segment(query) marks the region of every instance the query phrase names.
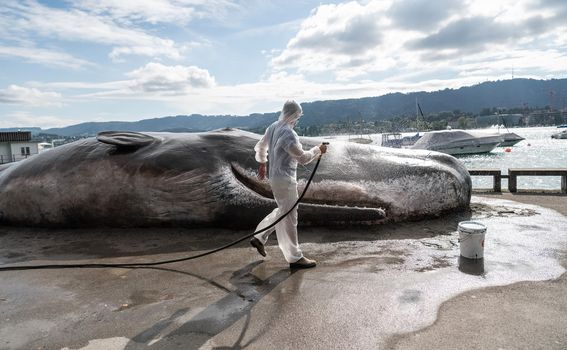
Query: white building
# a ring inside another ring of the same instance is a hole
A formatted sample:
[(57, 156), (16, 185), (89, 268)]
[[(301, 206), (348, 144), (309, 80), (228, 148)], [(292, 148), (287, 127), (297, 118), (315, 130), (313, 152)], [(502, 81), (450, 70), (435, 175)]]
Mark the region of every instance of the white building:
[(23, 132), (20, 131), (16, 132), (0, 132), (0, 164), (18, 161), (39, 153), (38, 150), (38, 142), (32, 141), (31, 138), (31, 132), (27, 131)]

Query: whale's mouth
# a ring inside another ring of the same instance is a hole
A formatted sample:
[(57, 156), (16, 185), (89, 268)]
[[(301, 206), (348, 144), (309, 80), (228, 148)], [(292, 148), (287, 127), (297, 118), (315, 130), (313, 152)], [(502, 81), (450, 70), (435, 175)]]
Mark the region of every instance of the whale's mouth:
[[(302, 207), (315, 208), (332, 213), (335, 217), (340, 211), (340, 216), (345, 219), (342, 221), (357, 222), (361, 222), (380, 221), (384, 220), (386, 215), (383, 205), (377, 205), (376, 200), (371, 198), (362, 187), (344, 182), (334, 181), (325, 181), (318, 183), (311, 183), (301, 202)], [(245, 187), (256, 194), (265, 198), (273, 199), (273, 195), (268, 181), (264, 180), (259, 180), (255, 175), (239, 166), (238, 164), (232, 163), (231, 168), (234, 177)], [(298, 184), (298, 193), (302, 193), (306, 185), (303, 181)]]

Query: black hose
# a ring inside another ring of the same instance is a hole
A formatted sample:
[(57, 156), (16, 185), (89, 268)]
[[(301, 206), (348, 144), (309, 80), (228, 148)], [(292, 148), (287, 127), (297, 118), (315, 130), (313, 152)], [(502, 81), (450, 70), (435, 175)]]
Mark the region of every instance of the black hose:
[(293, 206), (289, 210), (270, 225), (262, 229), (245, 236), (237, 240), (215, 249), (203, 253), (188, 257), (154, 262), (131, 263), (99, 264), (94, 263), (88, 264), (54, 264), (36, 265), (0, 267), (0, 272), (5, 271), (31, 270), (46, 269), (59, 269), (82, 268), (113, 268), (122, 267), (126, 268), (131, 267), (154, 266), (190, 260), (206, 256), (228, 248), (243, 241), (252, 236), (265, 231), (273, 227), (295, 209), (304, 196), (318, 168), (321, 159), (321, 155), (317, 161), (308, 181), (302, 193)]

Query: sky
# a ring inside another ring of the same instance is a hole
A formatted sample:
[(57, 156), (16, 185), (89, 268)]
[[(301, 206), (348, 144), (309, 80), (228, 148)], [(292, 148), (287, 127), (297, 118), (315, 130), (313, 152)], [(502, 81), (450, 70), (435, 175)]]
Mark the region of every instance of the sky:
[(567, 0), (380, 0), (376, 1), (240, 0), (71, 0), (67, 1), (3, 0), (0, 5), (0, 127), (61, 127), (89, 121), (130, 121), (174, 115), (241, 115), (278, 111), (288, 98), (299, 102), (377, 96), (392, 92), (432, 91), (512, 78), (556, 79), (567, 78)]

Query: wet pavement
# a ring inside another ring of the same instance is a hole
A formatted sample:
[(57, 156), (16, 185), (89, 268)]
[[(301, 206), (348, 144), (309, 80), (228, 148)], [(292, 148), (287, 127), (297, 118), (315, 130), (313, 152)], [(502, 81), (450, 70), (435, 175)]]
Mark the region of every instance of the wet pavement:
[[(360, 228), (301, 228), (300, 237), (305, 256), (317, 259), (320, 266), (311, 270), (290, 271), (272, 237), (267, 248), (268, 256), (265, 260), (252, 249), (244, 245), (196, 260), (148, 268), (73, 269), (0, 272), (0, 349), (216, 349), (229, 348), (270, 349), (328, 349), (429, 348), (426, 344), (442, 349), (440, 337), (456, 339), (467, 334), (463, 329), (450, 330), (470, 313), (482, 316), (480, 308), (493, 307), (487, 313), (506, 313), (516, 306), (501, 301), (501, 288), (516, 288), (520, 301), (526, 287), (515, 287), (527, 283), (541, 283), (540, 289), (549, 289), (552, 296), (561, 291), (547, 282), (521, 282), (555, 280), (563, 274), (567, 254), (567, 217), (543, 207), (493, 198), (473, 197), (472, 211), (447, 216), (434, 220)], [(243, 231), (163, 229), (96, 229), (64, 230), (0, 227), (0, 264), (100, 263), (156, 261), (192, 255), (221, 245), (248, 233)], [(479, 221), (488, 226), (483, 261), (471, 261), (460, 258), (457, 224), (465, 220)], [(567, 344), (567, 333), (552, 329), (545, 348), (561, 348)], [(453, 341), (445, 348), (483, 348), (483, 343)], [(566, 305), (559, 297), (559, 305), (550, 308), (548, 316), (562, 322), (565, 313), (550, 314)], [(502, 348), (525, 348), (511, 337), (503, 337)], [(485, 291), (495, 291), (496, 296), (476, 299)], [(467, 305), (468, 309), (451, 307), (451, 302), (464, 297), (456, 306)], [(447, 322), (442, 329), (435, 328), (440, 322)], [(474, 326), (467, 330), (474, 336)]]

